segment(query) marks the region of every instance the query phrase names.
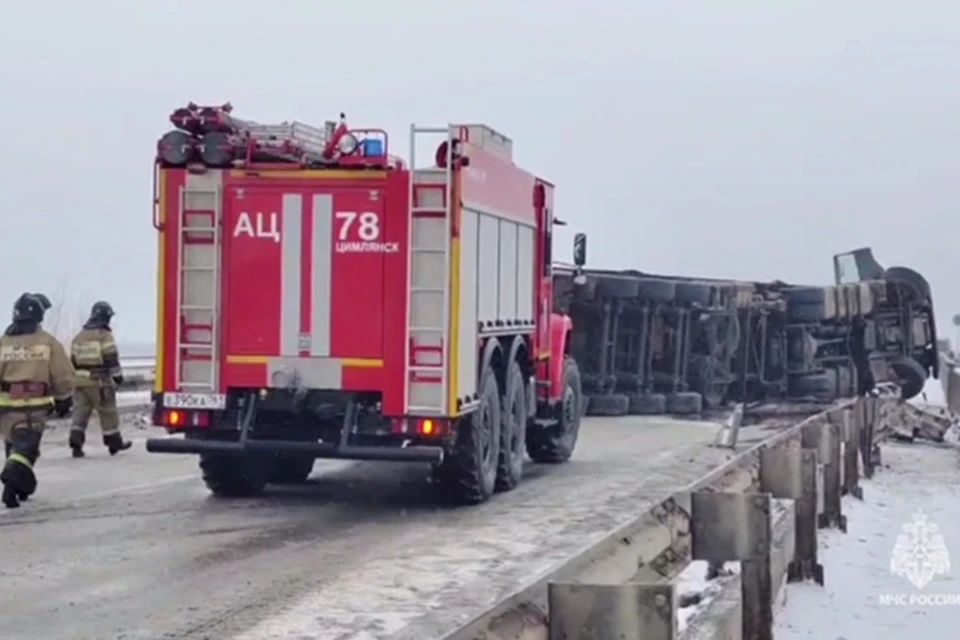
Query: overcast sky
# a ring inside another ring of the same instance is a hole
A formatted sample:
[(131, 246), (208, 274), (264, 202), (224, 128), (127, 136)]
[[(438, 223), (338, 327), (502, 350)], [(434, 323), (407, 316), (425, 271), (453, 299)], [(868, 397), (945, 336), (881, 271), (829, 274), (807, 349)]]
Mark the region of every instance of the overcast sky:
[(128, 339), (151, 339), (155, 314), (155, 238), (151, 223), (151, 161), (171, 109), (186, 102), (233, 102), (240, 117), (262, 120), (298, 119), (319, 124), (343, 110), (354, 125), (382, 126), (395, 134), (394, 149), (405, 154), (407, 124), (483, 120), (512, 137), (518, 163), (558, 183), (557, 214), (572, 224), (560, 241), (567, 243), (573, 230), (588, 231), (593, 265), (677, 273), (826, 283), (832, 279), (832, 253), (871, 244), (881, 263), (911, 265), (930, 277), (943, 326), (960, 304), (952, 279), (960, 270), (956, 177), (960, 164), (960, 4), (944, 0), (723, 2), (594, 0), (447, 2), (425, 0), (343, 3), (295, 0), (269, 2), (88, 0), (83, 2), (39, 1), (16, 4), (0, 23), (0, 212), (4, 247), (0, 309), (27, 288), (53, 292), (65, 281), (71, 309), (104, 297), (117, 307), (116, 330)]

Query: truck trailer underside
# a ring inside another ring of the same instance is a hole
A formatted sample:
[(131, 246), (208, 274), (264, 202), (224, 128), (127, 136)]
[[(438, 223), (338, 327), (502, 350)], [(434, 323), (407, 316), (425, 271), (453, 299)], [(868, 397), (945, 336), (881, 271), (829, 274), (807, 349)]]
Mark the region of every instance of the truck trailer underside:
[(905, 267), (881, 268), (867, 248), (837, 258), (857, 258), (863, 267), (837, 271), (837, 284), (824, 286), (793, 285), (782, 282), (751, 282), (645, 274), (635, 271), (587, 270), (585, 282), (577, 285), (573, 268), (558, 271), (557, 304), (573, 318), (572, 354), (580, 361), (587, 413), (594, 415), (655, 414), (663, 413), (694, 414), (731, 403), (781, 399), (827, 402), (868, 392), (880, 382), (896, 382), (906, 399), (919, 395), (927, 378), (938, 376), (937, 342), (929, 283), (918, 273)]

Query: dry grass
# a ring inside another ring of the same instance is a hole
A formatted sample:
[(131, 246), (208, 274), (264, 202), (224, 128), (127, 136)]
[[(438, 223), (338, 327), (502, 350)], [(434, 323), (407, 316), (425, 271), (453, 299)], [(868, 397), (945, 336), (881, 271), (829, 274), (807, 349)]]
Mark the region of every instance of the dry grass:
[(70, 343), (75, 335), (80, 331), (88, 316), (90, 304), (85, 301), (86, 295), (73, 295), (70, 291), (68, 278), (65, 276), (60, 278), (53, 292), (46, 293), (52, 305), (45, 315), (43, 327), (66, 345)]

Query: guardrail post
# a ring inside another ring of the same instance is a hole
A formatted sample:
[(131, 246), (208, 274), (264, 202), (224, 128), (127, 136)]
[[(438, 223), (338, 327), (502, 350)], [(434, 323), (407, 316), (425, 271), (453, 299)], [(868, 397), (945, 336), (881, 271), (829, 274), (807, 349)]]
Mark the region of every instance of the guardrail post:
[(714, 562), (741, 561), (742, 640), (773, 640), (772, 584), (770, 556), (772, 531), (771, 514), (771, 495), (767, 493), (750, 493), (742, 494), (700, 491), (692, 493), (691, 538), (693, 559)]
[(824, 570), (818, 559), (817, 515), (817, 452), (810, 449), (784, 448), (774, 448), (760, 451), (760, 490), (769, 493), (776, 499), (794, 499), (795, 519), (795, 548), (794, 557), (787, 567), (787, 582), (796, 582), (811, 579), (820, 585), (824, 585)]
[(674, 640), (677, 636), (677, 614), (675, 588), (673, 584), (648, 584), (632, 583), (612, 585), (565, 583), (549, 583), (548, 588), (549, 640), (588, 640), (624, 638), (643, 640)]
[(863, 500), (863, 490), (859, 483), (860, 472), (859, 467), (859, 446), (861, 427), (863, 420), (862, 398), (858, 398), (851, 411), (847, 413), (845, 423), (843, 460), (844, 470), (844, 493), (851, 495), (859, 500)]
[(827, 449), (827, 436), (825, 438), (826, 418), (818, 414), (814, 419), (803, 425), (801, 432), (801, 448), (817, 451), (818, 464), (817, 469), (817, 503), (818, 525), (820, 521), (819, 516), (824, 513), (826, 500), (824, 476), (826, 472), (825, 463), (829, 458), (829, 453)]
[(847, 519), (842, 513), (842, 493), (841, 470), (842, 461), (841, 450), (842, 433), (845, 410), (839, 410), (827, 414), (827, 421), (822, 428), (821, 452), (824, 456), (824, 511), (819, 517), (819, 528), (836, 527), (843, 532), (847, 531)]
[(860, 454), (862, 462), (864, 477), (868, 479), (872, 478), (874, 471), (874, 433), (877, 410), (878, 398), (871, 396), (866, 396), (861, 399), (859, 405), (863, 416), (859, 436)]

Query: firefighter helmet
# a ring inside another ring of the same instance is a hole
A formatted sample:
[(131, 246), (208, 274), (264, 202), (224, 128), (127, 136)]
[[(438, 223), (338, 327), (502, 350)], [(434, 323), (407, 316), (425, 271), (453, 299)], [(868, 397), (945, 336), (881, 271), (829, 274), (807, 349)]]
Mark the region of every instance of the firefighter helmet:
[(14, 323), (42, 323), (45, 310), (42, 301), (34, 294), (28, 293), (24, 293), (15, 301), (13, 309), (13, 319)]
[(41, 293), (33, 293), (32, 295), (37, 299), (44, 311), (44, 312), (52, 308), (51, 302), (47, 296)]
[(92, 306), (90, 314), (90, 320), (99, 323), (108, 324), (115, 313), (111, 305), (105, 301), (97, 301)]

